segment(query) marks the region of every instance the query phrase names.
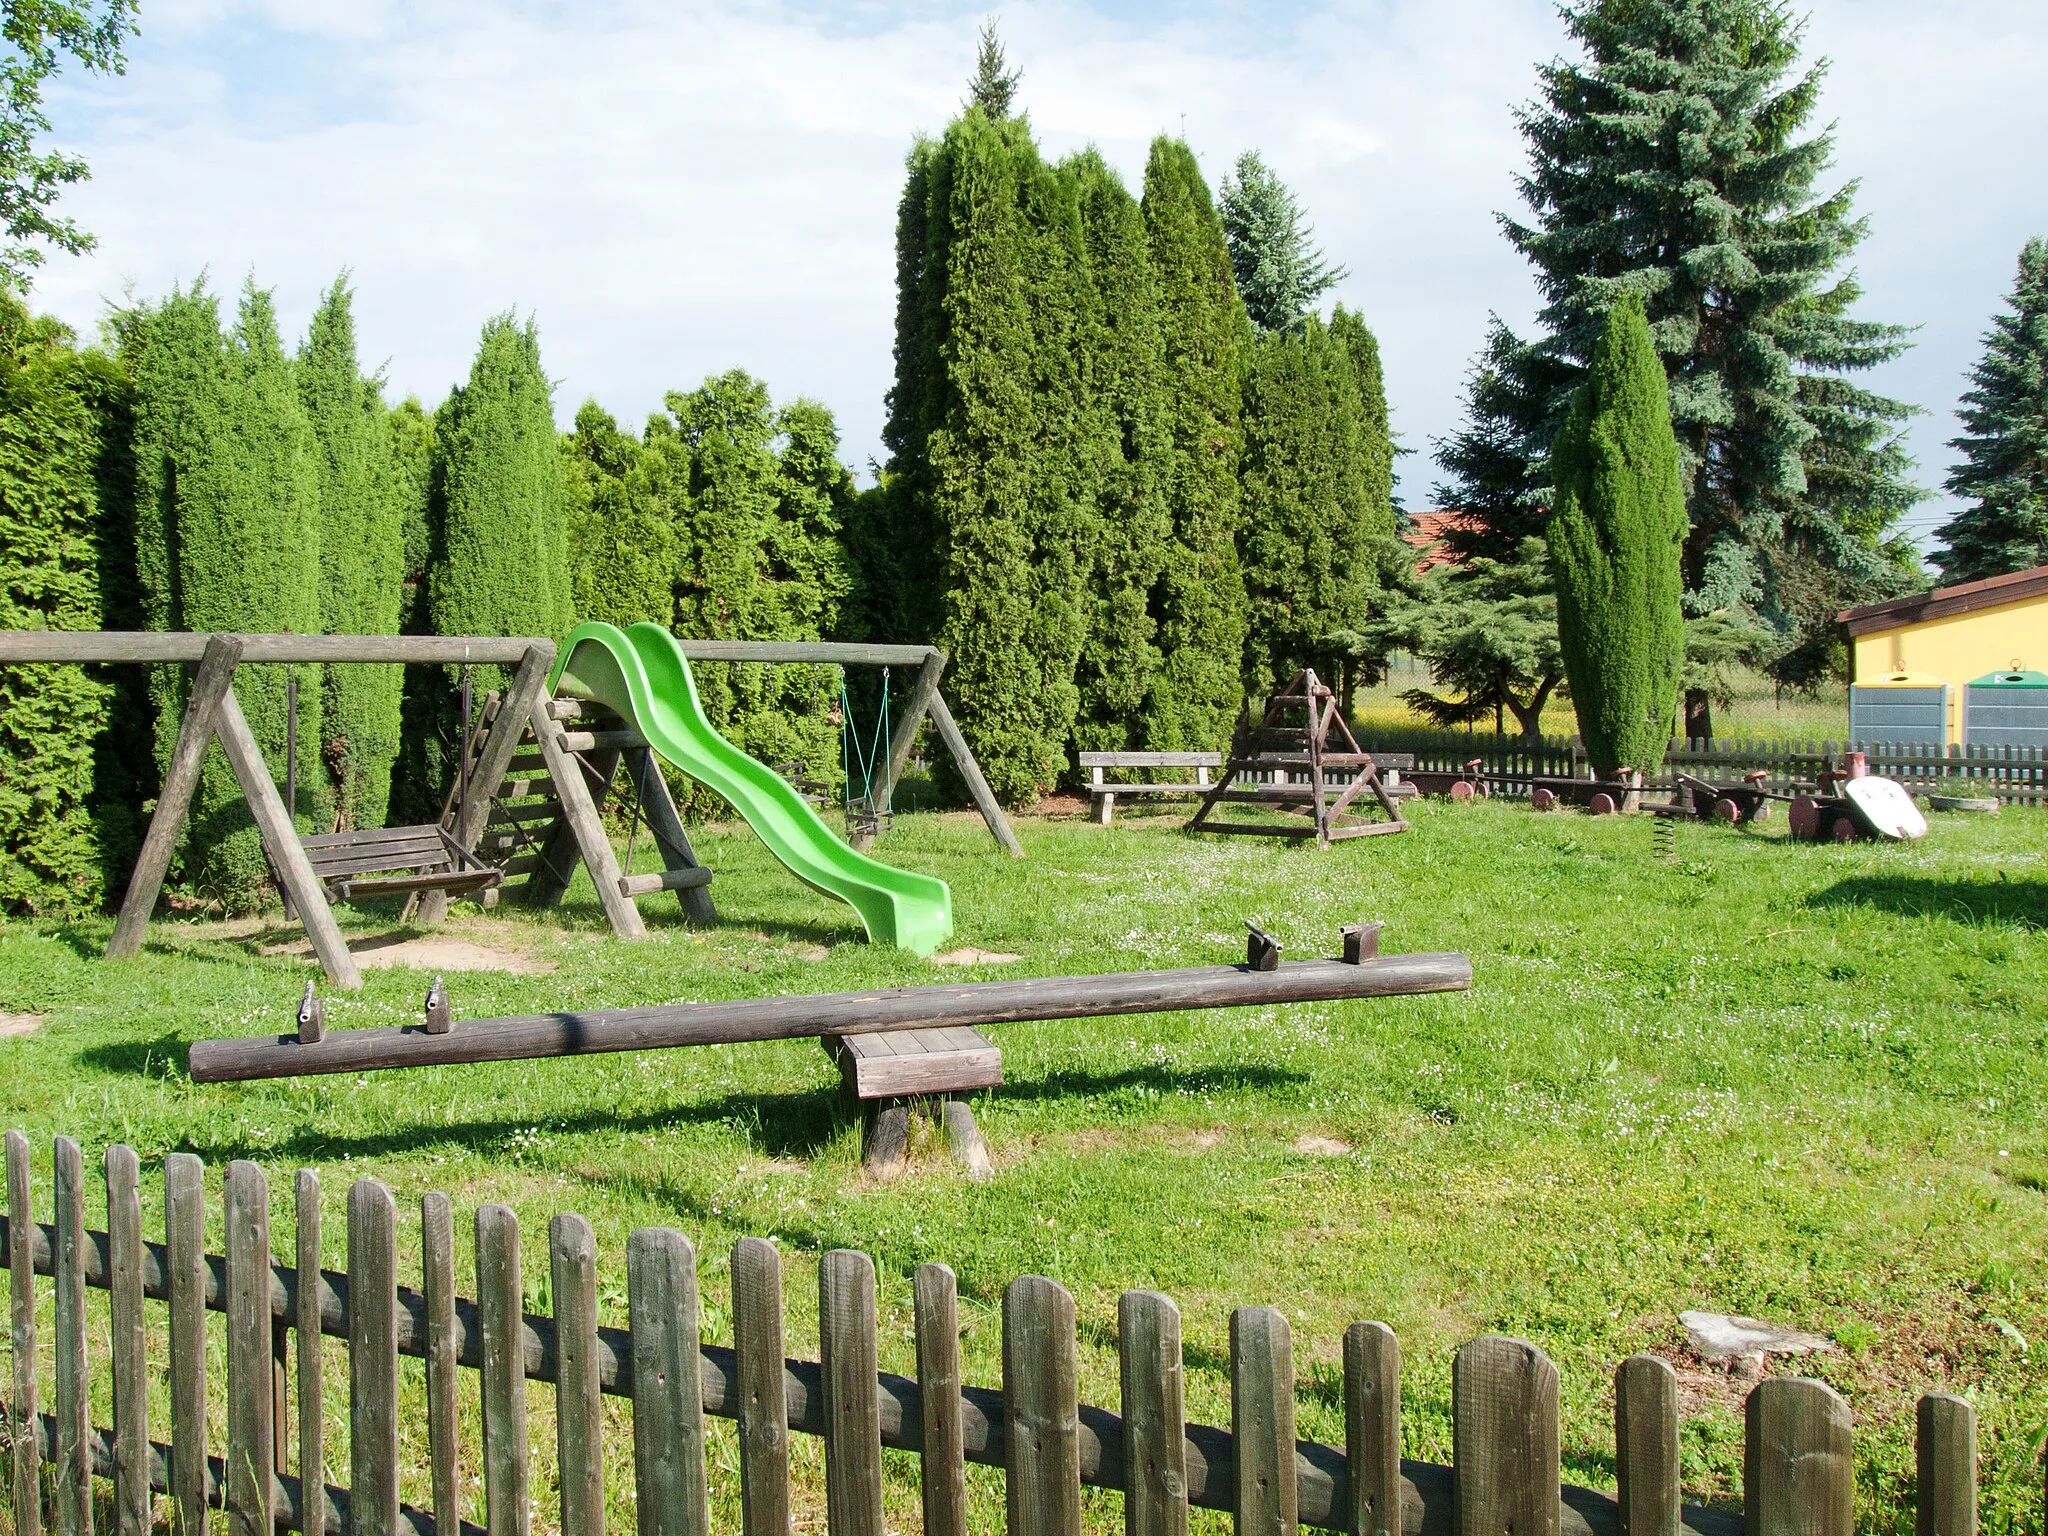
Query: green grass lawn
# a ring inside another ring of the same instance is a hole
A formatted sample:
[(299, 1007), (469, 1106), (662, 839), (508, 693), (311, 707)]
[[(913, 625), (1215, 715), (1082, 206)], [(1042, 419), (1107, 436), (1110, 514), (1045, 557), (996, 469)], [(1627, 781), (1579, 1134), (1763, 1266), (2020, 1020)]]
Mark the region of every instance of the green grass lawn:
[[(901, 1182), (871, 1183), (816, 1044), (796, 1042), (245, 1085), (193, 1086), (181, 1063), (193, 1038), (283, 1032), (310, 964), (273, 950), (296, 934), (285, 922), (159, 923), (140, 963), (101, 962), (108, 922), (0, 927), (0, 1010), (48, 1014), (38, 1032), (0, 1042), (0, 1103), (34, 1139), (45, 1200), (50, 1134), (138, 1147), (152, 1204), (166, 1152), (264, 1163), (282, 1215), (295, 1166), (323, 1171), (330, 1266), (341, 1267), (346, 1182), (374, 1174), (400, 1196), (402, 1265), (417, 1274), (419, 1193), (450, 1190), (463, 1225), (478, 1202), (507, 1201), (526, 1222), (531, 1304), (545, 1305), (545, 1218), (572, 1208), (597, 1227), (607, 1320), (624, 1323), (623, 1242), (635, 1225), (674, 1224), (700, 1245), (711, 1338), (730, 1341), (724, 1254), (740, 1234), (776, 1237), (788, 1253), (791, 1351), (815, 1354), (815, 1252), (865, 1248), (881, 1270), (885, 1369), (910, 1368), (910, 1271), (933, 1258), (959, 1271), (970, 1379), (998, 1381), (1000, 1288), (1023, 1271), (1056, 1277), (1081, 1306), (1084, 1398), (1115, 1405), (1114, 1301), (1126, 1287), (1160, 1288), (1184, 1308), (1189, 1417), (1227, 1425), (1227, 1314), (1241, 1303), (1280, 1304), (1294, 1325), (1303, 1436), (1342, 1444), (1339, 1334), (1352, 1319), (1384, 1318), (1404, 1340), (1407, 1454), (1448, 1461), (1450, 1357), (1459, 1341), (1489, 1330), (1533, 1339), (1562, 1369), (1566, 1478), (1612, 1487), (1611, 1371), (1631, 1351), (1665, 1352), (1685, 1381), (1684, 1477), (1693, 1498), (1738, 1497), (1741, 1430), (1735, 1386), (1687, 1355), (1676, 1313), (1699, 1306), (1827, 1332), (1842, 1348), (1806, 1366), (1845, 1392), (1858, 1418), (1859, 1529), (1910, 1530), (1911, 1408), (1929, 1387), (1968, 1394), (1982, 1414), (1987, 1529), (2034, 1529), (2048, 1378), (2048, 1139), (2038, 1107), (2048, 1080), (2048, 812), (1940, 818), (1919, 846), (1793, 846), (1776, 830), (1679, 825), (1672, 859), (1656, 857), (1649, 820), (1535, 814), (1509, 805), (1423, 803), (1410, 834), (1315, 849), (1181, 836), (1176, 816), (1020, 820), (1028, 861), (1002, 858), (972, 816), (905, 816), (879, 852), (952, 882), (959, 942), (1023, 958), (961, 974), (861, 943), (852, 915), (788, 878), (743, 828), (703, 832), (724, 924), (696, 933), (652, 900), (647, 943), (611, 940), (585, 882), (560, 914), (462, 912), (449, 931), (553, 967), (547, 975), (450, 974), (457, 1016), (830, 990), (955, 976), (1097, 971), (1235, 960), (1256, 917), (1297, 956), (1335, 953), (1340, 923), (1384, 918), (1388, 950), (1464, 949), (1476, 973), (1467, 995), (999, 1027), (1008, 1083), (975, 1102), (998, 1169), (973, 1184), (927, 1141)], [(426, 975), (372, 970), (362, 993), (330, 1000), (330, 1029), (415, 1018)], [(535, 1390), (537, 1525), (553, 1524), (549, 1395)], [(614, 1519), (631, 1523), (625, 1408), (611, 1403)], [(722, 1523), (738, 1498), (731, 1427), (716, 1426), (713, 1483)], [(819, 1446), (798, 1442), (805, 1525), (821, 1523)], [(915, 1520), (914, 1464), (891, 1455), (891, 1521)], [(1000, 1476), (973, 1468), (978, 1530), (1000, 1527)], [(1090, 1495), (1091, 1529), (1118, 1529), (1119, 1501)], [(363, 937), (391, 927), (374, 911), (344, 918)]]

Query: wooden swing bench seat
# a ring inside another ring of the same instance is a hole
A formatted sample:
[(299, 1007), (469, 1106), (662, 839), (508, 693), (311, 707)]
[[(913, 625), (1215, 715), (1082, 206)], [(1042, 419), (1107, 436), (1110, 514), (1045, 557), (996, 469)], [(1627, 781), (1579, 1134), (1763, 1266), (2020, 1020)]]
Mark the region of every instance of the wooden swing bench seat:
[(332, 904), (381, 895), (410, 895), (434, 890), (457, 896), (495, 888), (504, 878), (502, 869), (486, 864), (467, 851), (438, 823), (311, 835), (300, 839), (308, 860)]

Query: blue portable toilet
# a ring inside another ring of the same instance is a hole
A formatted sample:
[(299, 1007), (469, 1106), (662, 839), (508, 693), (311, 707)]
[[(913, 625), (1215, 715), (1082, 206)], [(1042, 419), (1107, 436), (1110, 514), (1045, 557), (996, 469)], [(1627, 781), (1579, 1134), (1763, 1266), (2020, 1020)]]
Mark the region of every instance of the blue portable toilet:
[(1965, 689), (1963, 739), (1965, 745), (2031, 746), (2048, 747), (2048, 673), (2016, 668), (2010, 671), (1989, 673), (1970, 682)]

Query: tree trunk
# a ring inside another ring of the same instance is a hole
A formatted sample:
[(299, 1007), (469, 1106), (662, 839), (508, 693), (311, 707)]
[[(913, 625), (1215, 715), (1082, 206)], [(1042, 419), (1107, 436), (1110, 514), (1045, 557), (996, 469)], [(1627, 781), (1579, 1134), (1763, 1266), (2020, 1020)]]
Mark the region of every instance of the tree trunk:
[(1684, 736), (1690, 740), (1709, 740), (1714, 736), (1711, 700), (1706, 690), (1692, 687), (1684, 692)]

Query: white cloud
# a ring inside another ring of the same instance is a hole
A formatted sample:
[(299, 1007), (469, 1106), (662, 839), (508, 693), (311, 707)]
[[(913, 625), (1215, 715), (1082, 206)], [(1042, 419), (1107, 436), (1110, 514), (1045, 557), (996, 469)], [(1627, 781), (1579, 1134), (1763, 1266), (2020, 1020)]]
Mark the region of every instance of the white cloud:
[[(96, 178), (66, 203), (102, 246), (86, 260), (52, 258), (38, 298), (84, 329), (127, 284), (150, 296), (207, 268), (220, 288), (254, 270), (295, 328), (338, 268), (353, 270), (365, 360), (387, 360), (393, 390), (435, 401), (466, 371), (480, 322), (509, 304), (537, 314), (563, 417), (591, 395), (631, 422), (710, 372), (738, 366), (833, 406), (855, 463), (877, 455), (893, 328), (893, 223), (904, 155), (916, 132), (940, 129), (965, 87), (980, 11), (641, 0), (578, 7), (497, 0), (400, 5), (359, 0), (149, 0), (127, 78), (68, 82), (52, 102), (66, 142), (89, 155)], [(1035, 128), (1053, 155), (1095, 142), (1135, 187), (1153, 134), (1185, 131), (1213, 180), (1253, 145), (1301, 192), (1328, 252), (1353, 272), (1338, 297), (1363, 309), (1381, 334), (1397, 424), (1415, 448), (1456, 426), (1459, 382), (1492, 308), (1520, 322), (1535, 302), (1526, 269), (1496, 232), (1523, 157), (1510, 112), (1534, 90), (1533, 67), (1564, 46), (1555, 14), (1531, 0), (1354, 0), (1297, 12), (1179, 12), (1115, 19), (1074, 0), (1004, 5), (1002, 26)], [(1940, 479), (1954, 398), (2025, 234), (2048, 227), (2041, 162), (2048, 23), (2018, 0), (1821, 0), (1810, 41), (1835, 59), (1821, 112), (1838, 120), (1841, 174), (1860, 178), (1874, 231), (1859, 260), (1871, 317), (1924, 324), (1918, 349), (1875, 382), (1938, 413), (1915, 427), (1926, 482)], [(1405, 462), (1409, 502), (1424, 500), (1432, 471), (1422, 456)]]

